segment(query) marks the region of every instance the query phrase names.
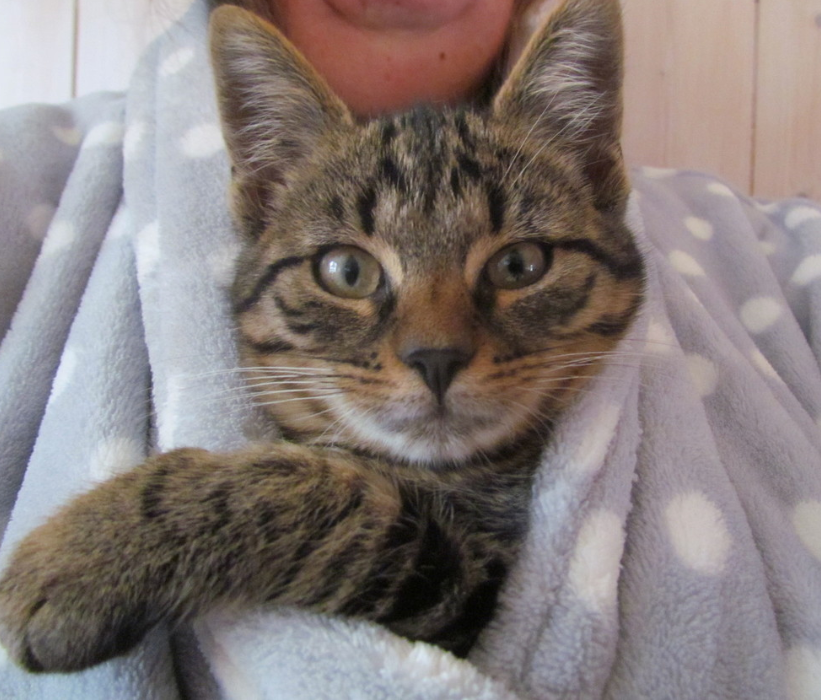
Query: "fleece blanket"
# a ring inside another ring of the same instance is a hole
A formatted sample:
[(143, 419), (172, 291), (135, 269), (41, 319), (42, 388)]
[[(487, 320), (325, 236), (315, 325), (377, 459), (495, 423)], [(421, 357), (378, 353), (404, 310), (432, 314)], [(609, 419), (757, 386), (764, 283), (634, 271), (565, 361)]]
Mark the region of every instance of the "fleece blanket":
[[(156, 630), (133, 653), (77, 675), (30, 676), (0, 657), (0, 698), (89, 700), (422, 698), (429, 699), (668, 698), (819, 699), (821, 689), (821, 209), (807, 201), (754, 202), (712, 178), (692, 172), (636, 170), (629, 220), (648, 262), (648, 295), (641, 317), (601, 374), (568, 413), (545, 448), (533, 495), (532, 528), (518, 566), (505, 586), (496, 616), (467, 661), (396, 637), (378, 626), (289, 610), (253, 610), (205, 617), (183, 631)], [(191, 445), (217, 450), (236, 449), (263, 429), (239, 382), (226, 291), (238, 245), (225, 204), (228, 166), (217, 119), (206, 49), (207, 10), (199, 3), (145, 55), (127, 95), (97, 95), (63, 107), (22, 107), (0, 115), (0, 517), (3, 559), (22, 536), (71, 496), (140, 461), (152, 450)]]

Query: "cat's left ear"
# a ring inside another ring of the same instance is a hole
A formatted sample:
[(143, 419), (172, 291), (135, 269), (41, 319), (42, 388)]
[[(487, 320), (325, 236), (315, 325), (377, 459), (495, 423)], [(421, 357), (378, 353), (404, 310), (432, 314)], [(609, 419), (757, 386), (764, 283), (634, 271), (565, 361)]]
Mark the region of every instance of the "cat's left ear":
[(568, 151), (577, 158), (594, 191), (596, 207), (603, 211), (621, 210), (626, 203), (629, 187), (623, 163), (620, 142), (622, 117), (623, 35), (619, 0), (566, 0), (534, 35), (494, 100), (492, 113), (507, 124), (519, 123), (524, 132), (548, 147)]
[(234, 6), (222, 6), (212, 12), (210, 31), (211, 54), (224, 135), (233, 166), (233, 207), (244, 228), (251, 233), (257, 232), (276, 209), (278, 200), (290, 177), (326, 138), (332, 138), (336, 130), (352, 124), (353, 119), (348, 109), (291, 43), (273, 26), (250, 12)]

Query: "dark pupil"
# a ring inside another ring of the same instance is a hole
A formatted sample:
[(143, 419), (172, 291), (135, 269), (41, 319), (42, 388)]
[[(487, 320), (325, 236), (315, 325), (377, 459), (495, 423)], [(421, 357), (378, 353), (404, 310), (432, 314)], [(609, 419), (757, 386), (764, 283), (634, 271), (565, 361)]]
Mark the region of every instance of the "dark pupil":
[(349, 287), (355, 286), (360, 274), (360, 266), (356, 258), (349, 256), (344, 263), (343, 272), (344, 280)]
[(526, 268), (524, 260), (520, 252), (514, 251), (509, 253), (505, 262), (506, 267), (509, 274), (513, 279), (518, 280), (522, 278), (526, 272)]

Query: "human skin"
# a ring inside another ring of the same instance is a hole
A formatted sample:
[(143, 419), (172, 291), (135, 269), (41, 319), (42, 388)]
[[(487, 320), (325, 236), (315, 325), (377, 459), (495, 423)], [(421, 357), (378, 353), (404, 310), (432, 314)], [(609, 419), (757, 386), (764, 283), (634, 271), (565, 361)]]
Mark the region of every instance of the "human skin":
[(406, 109), (421, 102), (453, 103), (467, 99), (480, 88), (504, 46), (512, 17), (515, 0), (271, 0), (281, 28), (354, 112), (366, 116)]

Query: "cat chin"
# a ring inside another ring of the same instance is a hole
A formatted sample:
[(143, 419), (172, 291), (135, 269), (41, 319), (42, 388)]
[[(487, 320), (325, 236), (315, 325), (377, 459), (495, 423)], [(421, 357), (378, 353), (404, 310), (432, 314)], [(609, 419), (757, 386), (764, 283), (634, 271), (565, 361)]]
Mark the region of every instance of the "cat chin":
[(404, 462), (432, 468), (451, 466), (469, 461), (480, 454), (493, 452), (525, 429), (515, 417), (509, 415), (508, 420), (501, 420), (498, 413), (491, 416), (458, 417), (443, 412), (436, 418), (418, 418), (401, 421), (376, 420), (368, 416), (358, 415), (355, 423), (348, 426), (353, 439), (360, 446)]

